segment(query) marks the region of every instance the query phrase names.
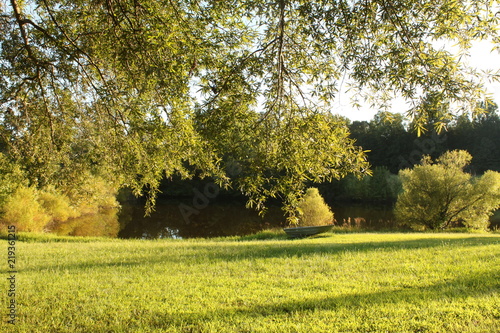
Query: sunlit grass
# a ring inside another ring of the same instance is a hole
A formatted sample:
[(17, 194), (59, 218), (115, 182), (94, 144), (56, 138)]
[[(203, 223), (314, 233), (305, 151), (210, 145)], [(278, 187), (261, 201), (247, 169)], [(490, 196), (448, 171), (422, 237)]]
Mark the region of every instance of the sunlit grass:
[[(18, 244), (18, 332), (495, 332), (500, 331), (500, 234), (453, 234), (389, 233), (329, 234), (308, 239), (288, 240), (277, 232), (266, 232), (253, 237), (206, 240), (118, 240), (25, 236)], [(3, 291), (7, 288), (6, 281), (2, 280)], [(2, 305), (7, 302), (2, 291)]]

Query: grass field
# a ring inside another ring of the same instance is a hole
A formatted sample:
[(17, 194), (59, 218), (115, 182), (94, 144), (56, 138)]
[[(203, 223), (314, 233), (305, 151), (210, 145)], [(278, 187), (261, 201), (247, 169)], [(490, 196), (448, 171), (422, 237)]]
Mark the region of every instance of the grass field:
[(4, 313), (0, 329), (4, 332), (263, 332), (500, 332), (500, 234), (422, 233), (336, 233), (303, 240), (288, 240), (281, 236), (235, 238), (208, 240), (121, 240), (23, 236), (16, 244), (16, 283), (17, 321), (15, 326), (6, 323), (8, 283), (6, 269), (2, 278), (1, 308)]

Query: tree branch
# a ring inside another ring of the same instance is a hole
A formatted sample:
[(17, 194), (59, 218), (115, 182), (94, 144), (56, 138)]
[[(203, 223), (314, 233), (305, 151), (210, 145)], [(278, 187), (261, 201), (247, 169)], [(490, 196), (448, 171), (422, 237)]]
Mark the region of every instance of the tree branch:
[(278, 84), (277, 99), (281, 99), (283, 95), (283, 86), (284, 82), (283, 75), (284, 70), (283, 49), (284, 40), (285, 20), (285, 0), (280, 0), (280, 8), (278, 28), (278, 50), (277, 59), (278, 63), (277, 68), (278, 80)]
[(251, 57), (256, 54), (262, 52), (266, 51), (266, 49), (277, 41), (277, 37), (262, 47), (250, 53), (245, 57), (237, 64), (234, 65), (229, 72), (222, 83), (220, 88), (216, 91), (215, 95), (206, 103), (204, 103), (205, 106), (209, 105), (215, 101), (220, 95), (228, 84), (233, 74), (235, 74), (246, 62)]
[(33, 53), (31, 48), (26, 30), (24, 26), (27, 22), (22, 17), (21, 11), (19, 6), (16, 0), (11, 0), (11, 5), (14, 12), (14, 15), (19, 27), (20, 31), (24, 44), (24, 46), (28, 54), (29, 58), (30, 58), (34, 61), (37, 62), (37, 60)]
[[(109, 87), (106, 79), (101, 69), (98, 65), (88, 53), (79, 47), (73, 39), (69, 37), (65, 30), (61, 27), (59, 23), (55, 18), (46, 0), (42, 0), (51, 20), (57, 28), (63, 35), (68, 42), (73, 46), (78, 53), (82, 54), (85, 58), (96, 71), (99, 77), (105, 88), (109, 91)], [(82, 69), (84, 75), (87, 79), (89, 83), (97, 93), (98, 89), (92, 81), (92, 79), (85, 69), (85, 67), (75, 56), (75, 60)], [(117, 111), (118, 115), (123, 125), (127, 125), (125, 119), (122, 113), (118, 109)], [(106, 107), (105, 107), (110, 117), (116, 121), (115, 116), (111, 114), (110, 110)], [(113, 96), (112, 92), (110, 92), (109, 96)]]

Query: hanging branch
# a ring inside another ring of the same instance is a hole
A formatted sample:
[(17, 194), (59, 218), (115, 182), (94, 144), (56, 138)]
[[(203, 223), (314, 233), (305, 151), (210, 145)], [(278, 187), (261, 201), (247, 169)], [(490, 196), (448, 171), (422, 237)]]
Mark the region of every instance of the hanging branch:
[(28, 56), (33, 62), (36, 67), (36, 80), (41, 92), (44, 103), (44, 110), (47, 116), (50, 130), (50, 135), (52, 144), (56, 146), (55, 139), (53, 122), (53, 118), (48, 106), (48, 103), (40, 71), (40, 65), (42, 62), (34, 55), (33, 51), (29, 42), (28, 34), (25, 28), (25, 24), (30, 24), (46, 34), (48, 33), (44, 29), (40, 27), (30, 20), (26, 19), (23, 19), (22, 15), (21, 10), (16, 0), (11, 0), (11, 4), (14, 14), (16, 20), (19, 27), (20, 33), (24, 43), (24, 47), (28, 54)]
[(284, 80), (283, 75), (285, 70), (284, 66), (283, 53), (284, 35), (285, 25), (285, 5), (284, 0), (280, 0), (280, 8), (278, 28), (278, 52), (277, 57), (278, 65), (277, 63), (278, 81), (278, 85), (277, 98), (281, 100), (283, 96), (283, 92)]
[(231, 80), (232, 76), (242, 69), (246, 62), (255, 54), (264, 52), (272, 45), (278, 41), (278, 38), (275, 38), (262, 47), (250, 53), (245, 57), (241, 59), (239, 63), (234, 65), (229, 72), (229, 73), (224, 79), (219, 89), (216, 89), (215, 94), (208, 102), (204, 103), (205, 106), (209, 105), (216, 101), (217, 99), (227, 86)]

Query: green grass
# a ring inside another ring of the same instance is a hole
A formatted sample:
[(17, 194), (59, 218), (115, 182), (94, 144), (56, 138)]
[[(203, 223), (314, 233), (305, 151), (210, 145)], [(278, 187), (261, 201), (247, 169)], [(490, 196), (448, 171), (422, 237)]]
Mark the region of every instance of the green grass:
[[(118, 240), (48, 237), (23, 235), (17, 246), (18, 267), (17, 282), (18, 322), (14, 331), (21, 332), (500, 332), (500, 234), (355, 233), (331, 234), (300, 240), (288, 240), (278, 233), (268, 232), (252, 237), (238, 237), (210, 240)], [(7, 281), (2, 277), (1, 308), (5, 313)], [(0, 328), (2, 332), (10, 328), (3, 319)]]

